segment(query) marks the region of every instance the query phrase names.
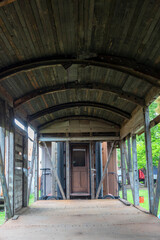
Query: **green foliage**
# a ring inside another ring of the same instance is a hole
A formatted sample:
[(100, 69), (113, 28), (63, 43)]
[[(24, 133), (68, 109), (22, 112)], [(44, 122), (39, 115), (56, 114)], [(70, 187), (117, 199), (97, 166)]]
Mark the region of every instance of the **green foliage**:
[[(154, 166), (158, 166), (159, 159), (160, 155), (160, 123), (152, 128), (151, 127), (151, 132), (152, 150), (153, 164)], [(143, 133), (142, 135), (138, 136), (137, 137), (137, 149), (138, 167), (139, 169), (144, 168), (146, 169), (146, 164), (145, 147), (145, 138)], [(158, 104), (156, 101), (152, 103), (149, 108), (150, 118), (151, 121), (153, 119), (158, 115), (156, 111)]]
[(4, 211), (0, 211), (0, 225), (4, 223), (5, 221), (5, 212)]

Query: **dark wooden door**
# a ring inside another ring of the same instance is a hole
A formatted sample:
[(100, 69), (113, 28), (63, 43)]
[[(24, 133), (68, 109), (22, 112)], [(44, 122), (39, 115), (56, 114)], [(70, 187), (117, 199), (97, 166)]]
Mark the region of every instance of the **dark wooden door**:
[(89, 193), (89, 165), (88, 150), (88, 146), (86, 145), (73, 145), (71, 148), (71, 190), (72, 194), (81, 193), (81, 194), (85, 193)]

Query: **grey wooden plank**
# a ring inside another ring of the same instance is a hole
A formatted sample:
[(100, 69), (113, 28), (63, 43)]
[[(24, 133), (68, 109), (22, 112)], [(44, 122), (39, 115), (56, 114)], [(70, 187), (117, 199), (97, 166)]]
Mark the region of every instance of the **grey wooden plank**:
[(136, 139), (136, 135), (132, 135), (132, 149), (133, 165), (133, 189), (134, 193), (133, 195), (134, 205), (137, 206), (139, 205), (139, 175), (137, 161), (137, 154)]
[(70, 164), (69, 149), (69, 141), (66, 141), (66, 198), (69, 199), (70, 199)]
[(150, 125), (149, 112), (149, 108), (147, 107), (145, 108), (144, 109), (144, 120), (145, 136), (145, 140), (146, 156), (147, 174), (147, 183), (148, 187), (149, 203), (149, 209), (150, 213), (153, 213), (154, 194), (153, 174), (153, 170), (152, 155), (151, 139), (151, 135), (149, 125)]
[(122, 195), (123, 199), (127, 200), (127, 195), (126, 180), (126, 173), (125, 158), (124, 146), (124, 142), (123, 139), (120, 143), (121, 157), (121, 167), (122, 183)]

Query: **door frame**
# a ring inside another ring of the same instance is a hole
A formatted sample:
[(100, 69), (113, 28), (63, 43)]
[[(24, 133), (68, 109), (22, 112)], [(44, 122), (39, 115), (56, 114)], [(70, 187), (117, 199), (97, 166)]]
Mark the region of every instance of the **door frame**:
[(88, 176), (88, 187), (87, 185), (88, 190), (87, 193), (78, 193), (80, 194), (76, 193), (75, 195), (78, 196), (90, 196), (91, 192), (90, 194), (90, 163), (89, 148), (89, 144), (87, 143), (70, 143), (70, 195), (74, 195), (74, 194), (72, 191), (72, 148), (74, 147), (78, 148), (76, 147), (82, 147), (82, 146), (86, 147), (86, 158), (87, 166), (88, 170), (87, 168)]

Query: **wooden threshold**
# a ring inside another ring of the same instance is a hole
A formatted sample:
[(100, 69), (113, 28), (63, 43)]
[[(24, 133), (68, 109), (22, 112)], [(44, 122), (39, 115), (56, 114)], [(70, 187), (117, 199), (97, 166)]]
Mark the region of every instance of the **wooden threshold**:
[(70, 196), (90, 196), (90, 193), (71, 193)]

